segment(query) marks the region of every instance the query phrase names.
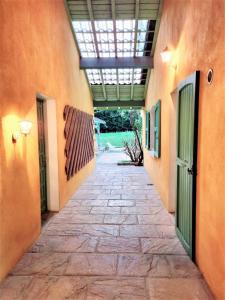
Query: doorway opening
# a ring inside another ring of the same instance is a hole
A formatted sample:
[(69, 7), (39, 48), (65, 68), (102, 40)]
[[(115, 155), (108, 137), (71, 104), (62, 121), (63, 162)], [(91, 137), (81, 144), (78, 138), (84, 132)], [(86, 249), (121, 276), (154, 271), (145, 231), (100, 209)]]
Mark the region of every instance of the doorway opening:
[(48, 210), (47, 201), (47, 172), (46, 168), (47, 164), (46, 157), (46, 145), (45, 130), (46, 124), (45, 124), (44, 103), (44, 99), (37, 98), (37, 114), (38, 134), (38, 139), (39, 159), (39, 164), (40, 182), (40, 186), (41, 206), (41, 214), (45, 214)]
[(119, 165), (132, 165), (143, 166), (143, 158), (142, 135), (142, 116), (140, 108), (116, 107), (108, 107), (105, 109), (102, 107), (99, 108), (95, 108), (95, 113), (94, 122), (96, 133), (96, 143), (95, 147), (97, 155), (105, 151), (110, 152), (121, 152), (123, 159), (118, 162)]
[(37, 106), (38, 139), (39, 158), (40, 180), (40, 195), (41, 197), (40, 202), (42, 219), (44, 222), (53, 214), (51, 213), (59, 211), (60, 204), (59, 203), (58, 162), (58, 156), (57, 133), (56, 110), (56, 105), (55, 100), (42, 95), (38, 93), (36, 98)]

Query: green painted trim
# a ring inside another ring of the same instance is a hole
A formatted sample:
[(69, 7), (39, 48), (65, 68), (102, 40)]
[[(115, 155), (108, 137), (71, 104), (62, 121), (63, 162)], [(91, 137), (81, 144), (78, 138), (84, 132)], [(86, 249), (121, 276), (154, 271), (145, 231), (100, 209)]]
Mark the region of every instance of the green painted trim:
[(145, 146), (148, 151), (150, 148), (150, 112), (146, 111), (145, 120), (145, 126), (146, 124), (145, 128), (146, 126), (145, 131)]
[[(161, 100), (158, 100), (154, 107), (155, 114), (155, 118), (154, 123), (155, 121), (154, 136), (154, 157), (159, 158), (160, 158), (161, 154)], [(157, 145), (156, 143), (157, 141)]]

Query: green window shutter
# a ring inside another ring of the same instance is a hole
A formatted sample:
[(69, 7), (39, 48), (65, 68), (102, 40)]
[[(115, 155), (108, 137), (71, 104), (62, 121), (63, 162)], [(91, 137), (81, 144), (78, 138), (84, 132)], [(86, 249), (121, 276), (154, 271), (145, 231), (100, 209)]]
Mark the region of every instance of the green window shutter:
[(158, 158), (160, 157), (160, 148), (161, 130), (161, 101), (159, 100), (155, 106), (155, 120), (154, 125), (155, 123), (154, 130), (154, 156)]
[(148, 130), (149, 128), (148, 133), (148, 148), (150, 151), (151, 137), (151, 116), (149, 111), (148, 116)]
[(154, 123), (155, 115), (155, 107), (153, 106), (150, 111), (150, 150), (153, 151), (154, 151), (154, 130), (155, 124), (154, 126), (155, 122)]
[(146, 112), (146, 140), (145, 145), (147, 149), (149, 149), (150, 143), (149, 135), (150, 129), (150, 125), (149, 127), (150, 121), (150, 113), (148, 112)]

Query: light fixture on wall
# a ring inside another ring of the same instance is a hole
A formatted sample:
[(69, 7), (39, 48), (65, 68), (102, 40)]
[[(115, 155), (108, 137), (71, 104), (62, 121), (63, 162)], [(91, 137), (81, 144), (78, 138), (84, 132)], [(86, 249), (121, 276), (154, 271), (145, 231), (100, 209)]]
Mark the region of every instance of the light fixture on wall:
[(172, 58), (172, 54), (168, 47), (165, 47), (163, 51), (160, 53), (162, 60), (163, 64), (164, 63), (170, 62)]
[(171, 64), (172, 58), (172, 51), (166, 46), (162, 52), (160, 53), (161, 57), (163, 63), (166, 63), (171, 67), (175, 69), (177, 68), (177, 66), (173, 64)]
[(20, 125), (20, 129), (21, 133), (25, 135), (25, 136), (29, 134), (31, 130), (32, 126), (32, 122), (27, 120), (23, 120), (19, 122)]
[(20, 132), (18, 131), (14, 131), (12, 134), (12, 142), (15, 144), (19, 138), (21, 134), (24, 134), (26, 136), (30, 133), (32, 126), (32, 122), (27, 120), (23, 120), (19, 122)]

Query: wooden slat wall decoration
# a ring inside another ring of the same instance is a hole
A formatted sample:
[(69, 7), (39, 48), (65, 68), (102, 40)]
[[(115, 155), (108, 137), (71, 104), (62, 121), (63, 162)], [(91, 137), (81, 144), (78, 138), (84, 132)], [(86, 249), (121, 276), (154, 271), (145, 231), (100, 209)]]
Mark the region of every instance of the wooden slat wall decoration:
[(63, 116), (65, 122), (64, 135), (66, 140), (65, 147), (65, 153), (66, 159), (65, 170), (68, 180), (89, 162), (94, 156), (94, 148), (93, 125), (93, 116), (70, 106), (66, 105), (64, 109)]

